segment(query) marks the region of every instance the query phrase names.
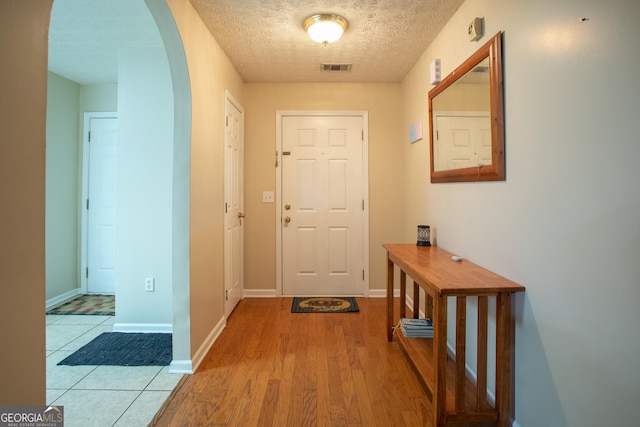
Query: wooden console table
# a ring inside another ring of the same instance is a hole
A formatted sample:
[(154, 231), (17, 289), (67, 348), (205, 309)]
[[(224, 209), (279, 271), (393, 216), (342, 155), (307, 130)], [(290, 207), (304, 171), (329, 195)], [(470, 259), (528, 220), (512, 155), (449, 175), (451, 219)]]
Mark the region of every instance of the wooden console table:
[[(398, 319), (394, 317), (394, 265), (400, 268), (400, 318), (406, 317), (406, 275), (410, 276), (414, 282), (413, 317), (417, 319), (419, 312), (419, 287), (424, 290), (426, 297), (426, 316), (433, 319), (434, 339), (414, 338), (405, 338), (399, 329), (395, 335), (413, 365), (433, 404), (433, 418), (435, 426), (478, 423), (490, 424), (502, 427), (510, 425), (511, 377), (512, 352), (514, 328), (511, 312), (511, 293), (525, 291), (524, 287), (465, 260), (458, 262), (452, 260), (452, 254), (435, 246), (421, 247), (414, 244), (384, 244), (387, 254), (387, 312), (388, 340), (393, 341), (393, 329)], [(466, 297), (478, 297), (477, 368), (475, 384), (467, 378), (465, 369), (466, 347)], [(491, 295), (496, 297), (496, 331), (495, 408), (487, 401), (487, 351), (488, 299)], [(456, 321), (455, 360), (447, 361), (447, 297), (456, 298)]]

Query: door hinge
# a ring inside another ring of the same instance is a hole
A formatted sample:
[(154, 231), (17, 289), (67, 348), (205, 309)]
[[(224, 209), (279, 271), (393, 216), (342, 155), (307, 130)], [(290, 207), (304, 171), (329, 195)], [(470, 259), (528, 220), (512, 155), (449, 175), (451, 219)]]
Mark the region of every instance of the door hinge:
[(363, 268), (362, 273), (362, 279), (364, 282), (365, 278), (365, 272)]
[(362, 129), (361, 134), (361, 140), (364, 141), (364, 132)]
[(89, 210), (89, 198), (87, 198), (86, 203), (86, 210)]
[(229, 119), (228, 121), (229, 116), (227, 115), (225, 118), (225, 126), (227, 126), (228, 128), (229, 123)]
[(362, 209), (364, 212), (365, 208), (365, 202), (363, 198), (362, 203)]
[(228, 301), (229, 297), (229, 291), (227, 290), (225, 290), (225, 300)]
[(89, 276), (89, 272), (88, 267), (86, 267), (85, 272), (85, 277), (88, 278)]
[(440, 131), (436, 130), (436, 140), (439, 140), (439, 132)]
[(88, 131), (88, 142), (90, 142), (91, 138), (91, 131)]
[(275, 166), (277, 169), (278, 165), (278, 152), (276, 149), (275, 154)]
[(228, 202), (225, 202), (225, 214), (228, 213)]

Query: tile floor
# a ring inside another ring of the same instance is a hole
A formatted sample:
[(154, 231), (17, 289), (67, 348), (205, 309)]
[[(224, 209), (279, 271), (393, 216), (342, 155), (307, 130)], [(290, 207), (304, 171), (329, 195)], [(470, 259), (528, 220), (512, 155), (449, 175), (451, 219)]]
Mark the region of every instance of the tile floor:
[(46, 328), (47, 404), (64, 405), (65, 427), (108, 426), (124, 426), (128, 427), (147, 426), (180, 380), (183, 375), (168, 373), (168, 367), (72, 366), (58, 366), (57, 363), (104, 332), (111, 332), (115, 316), (67, 315), (46, 315)]

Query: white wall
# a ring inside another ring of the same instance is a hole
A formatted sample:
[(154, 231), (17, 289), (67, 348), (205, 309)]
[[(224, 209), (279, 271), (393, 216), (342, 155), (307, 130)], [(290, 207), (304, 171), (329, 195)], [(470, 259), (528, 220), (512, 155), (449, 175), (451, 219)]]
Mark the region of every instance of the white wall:
[(79, 115), (78, 107), (80, 88), (78, 84), (53, 73), (48, 73), (47, 102), (46, 189), (46, 298), (50, 299), (74, 290), (78, 288), (78, 206), (78, 167), (79, 151), (78, 137)]
[[(166, 53), (163, 48), (125, 49), (119, 56), (118, 118), (117, 217), (117, 244), (116, 329), (127, 324), (159, 324), (170, 325), (172, 321), (172, 224), (173, 136), (173, 95)], [(144, 277), (155, 277), (155, 292), (144, 292)]]
[(176, 23), (168, 4), (165, 0), (145, 0), (161, 35), (166, 51), (172, 82), (174, 106), (172, 208), (172, 239), (173, 337), (173, 359), (170, 371), (186, 373), (193, 372), (190, 332), (191, 327), (190, 310), (190, 289), (191, 285), (190, 274), (190, 189), (191, 119), (192, 113), (189, 74), (182, 42)]
[[(507, 180), (494, 183), (429, 184), (428, 168), (428, 139), (404, 148), (407, 196), (405, 203), (407, 242), (415, 237), (415, 224), (426, 223), (434, 227), (438, 245), (526, 286), (528, 291), (515, 297), (516, 334), (514, 418), (521, 427), (637, 425), (637, 397), (640, 393), (640, 372), (638, 368), (640, 313), (640, 204), (639, 134), (640, 86), (636, 77), (640, 68), (640, 34), (637, 30), (640, 2), (619, 0), (610, 2), (576, 0), (564, 1), (469, 0), (462, 5), (403, 83), (405, 128), (419, 116), (426, 122), (429, 64), (433, 58), (442, 58), (443, 74), (447, 74), (497, 31), (504, 31)], [(485, 17), (486, 36), (477, 44), (467, 41), (466, 28), (473, 17)]]

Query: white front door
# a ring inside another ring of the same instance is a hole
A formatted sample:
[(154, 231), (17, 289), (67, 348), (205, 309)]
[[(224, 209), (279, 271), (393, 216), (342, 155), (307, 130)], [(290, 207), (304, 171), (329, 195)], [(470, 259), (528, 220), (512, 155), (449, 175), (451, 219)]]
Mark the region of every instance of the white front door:
[(243, 157), (244, 135), (244, 115), (242, 107), (227, 93), (226, 103), (225, 146), (225, 206), (224, 225), (225, 229), (224, 240), (224, 272), (225, 294), (225, 316), (229, 316), (242, 297), (243, 293), (243, 208)]
[(363, 295), (365, 282), (364, 254), (365, 212), (364, 184), (363, 179), (364, 125), (362, 116), (315, 115), (311, 116), (282, 116), (281, 157), (282, 161), (281, 178), (281, 192), (282, 286), (284, 295), (313, 296), (330, 296)]
[(90, 117), (88, 181), (88, 199), (84, 202), (87, 213), (87, 265), (85, 273), (87, 281), (87, 292), (94, 293), (114, 294), (116, 285), (116, 203), (117, 189), (116, 185), (117, 153), (117, 118), (113, 117)]
[(490, 119), (488, 116), (458, 115), (437, 115), (434, 125), (438, 149), (434, 154), (434, 169), (437, 171), (471, 167), (491, 165), (492, 159), (492, 153)]

